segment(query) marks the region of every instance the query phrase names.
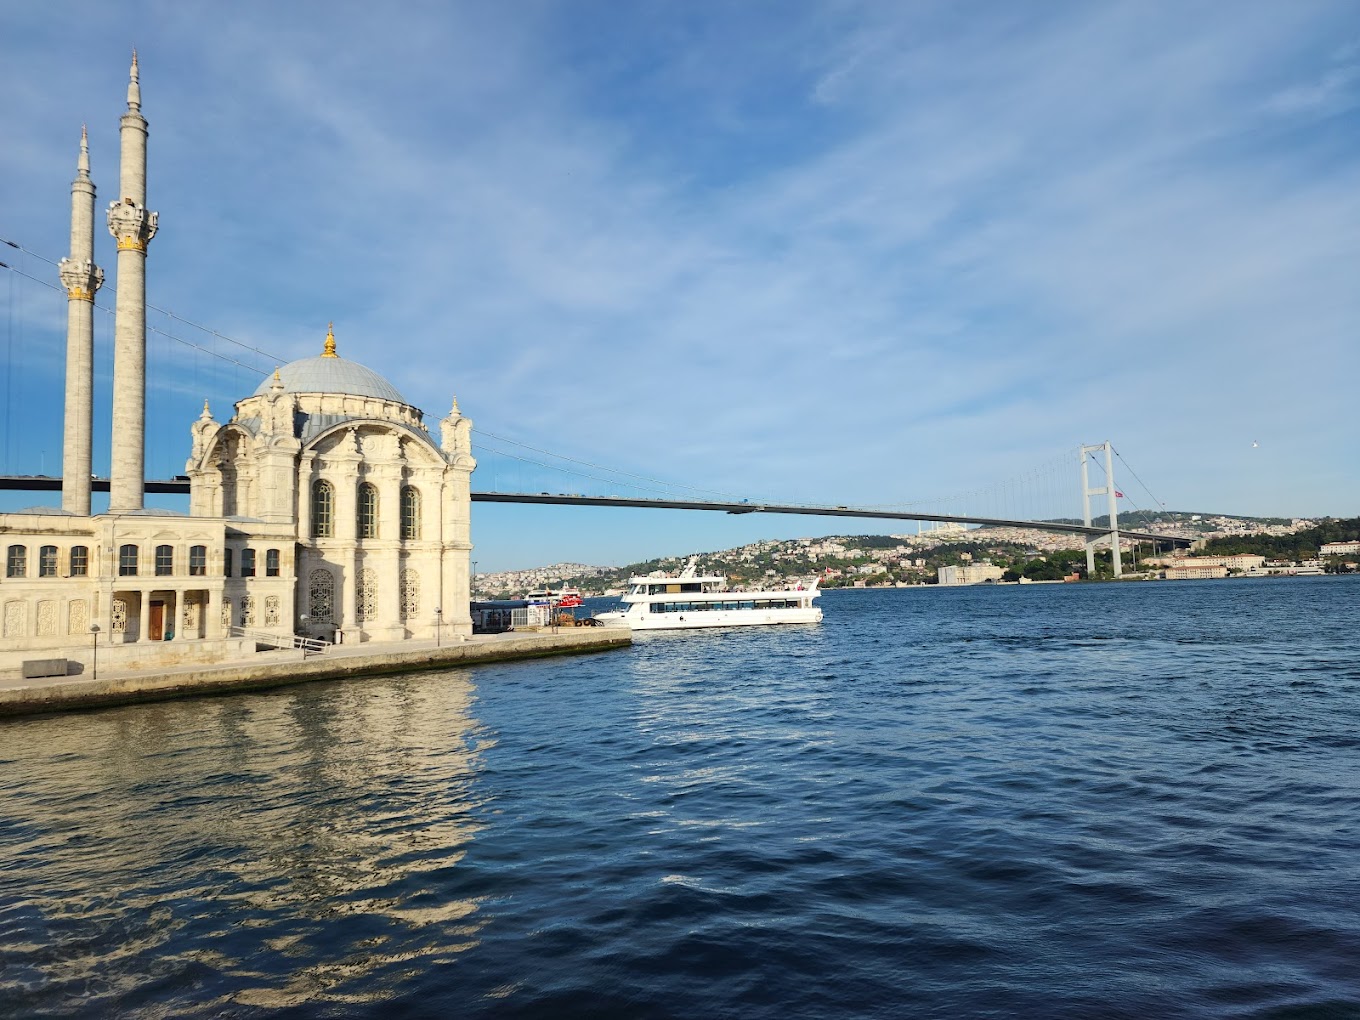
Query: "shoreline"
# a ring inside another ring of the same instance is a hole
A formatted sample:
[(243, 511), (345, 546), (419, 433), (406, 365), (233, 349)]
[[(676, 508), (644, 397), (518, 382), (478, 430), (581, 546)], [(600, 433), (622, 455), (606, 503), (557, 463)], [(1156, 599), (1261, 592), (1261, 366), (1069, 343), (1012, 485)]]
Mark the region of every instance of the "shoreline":
[(600, 652), (627, 647), (633, 642), (630, 630), (601, 628), (578, 628), (549, 631), (475, 636), (466, 641), (438, 646), (433, 642), (366, 643), (352, 649), (337, 645), (323, 653), (304, 657), (297, 651), (258, 652), (254, 659), (213, 666), (192, 665), (174, 669), (150, 669), (100, 672), (97, 677), (75, 676), (27, 679), (10, 674), (0, 675), (0, 719), (237, 692), (255, 691), (349, 677), (368, 677), (478, 664)]

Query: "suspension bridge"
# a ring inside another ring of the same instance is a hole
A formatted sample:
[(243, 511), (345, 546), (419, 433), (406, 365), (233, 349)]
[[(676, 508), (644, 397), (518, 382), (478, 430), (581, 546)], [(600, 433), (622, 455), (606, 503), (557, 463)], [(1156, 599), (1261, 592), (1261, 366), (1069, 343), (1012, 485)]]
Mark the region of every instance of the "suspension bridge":
[[(492, 489), (471, 492), (472, 502), (704, 511), (735, 515), (770, 514), (1013, 528), (1070, 534), (1083, 542), (1090, 563), (1097, 542), (1118, 549), (1121, 541), (1185, 546), (1194, 539), (1157, 529), (1156, 508), (1162, 505), (1109, 443), (1081, 446), (1000, 483), (939, 499), (875, 506), (826, 504), (743, 496), (650, 477), (557, 453), (484, 430), (473, 429), (473, 443), (480, 465), (477, 475), (491, 479)], [(29, 385), (22, 382), (16, 364), (30, 365), (35, 334), (45, 337), (49, 363), (64, 327), (66, 295), (54, 282), (56, 262), (13, 241), (0, 240), (19, 255), (0, 262), (9, 279), (9, 302), (5, 340), (5, 405), (0, 460), (0, 491), (60, 491), (62, 479), (47, 472), (45, 452), (39, 465), (31, 464), (34, 442), (26, 440), (15, 418), (35, 418)], [(147, 340), (161, 348), (148, 362), (148, 388), (170, 404), (185, 403), (184, 422), (195, 417), (189, 409), (205, 392), (226, 405), (251, 391), (276, 366), (290, 360), (153, 305), (148, 305)], [(1153, 509), (1123, 510), (1124, 525), (1137, 520), (1135, 528), (1120, 527), (1118, 501), (1127, 498), (1114, 485), (1114, 457), (1146, 492)], [(148, 464), (173, 462), (184, 450), (178, 433), (168, 439), (148, 432)], [(106, 315), (95, 335), (105, 374), (111, 374), (111, 307), (95, 304)], [(147, 493), (188, 494), (188, 478), (174, 475), (146, 480)], [(1092, 517), (1092, 497), (1104, 497), (1106, 513)], [(55, 399), (47, 398), (45, 418), (57, 419)], [(93, 478), (93, 491), (108, 491), (108, 478)], [(1069, 512), (1077, 495), (1082, 500), (1080, 520)], [(42, 276), (30, 271), (32, 262), (43, 263)], [(604, 488), (609, 495), (584, 494), (589, 488)], [(508, 489), (500, 484), (504, 479), (518, 483)], [(1090, 482), (1093, 465), (1097, 484)]]

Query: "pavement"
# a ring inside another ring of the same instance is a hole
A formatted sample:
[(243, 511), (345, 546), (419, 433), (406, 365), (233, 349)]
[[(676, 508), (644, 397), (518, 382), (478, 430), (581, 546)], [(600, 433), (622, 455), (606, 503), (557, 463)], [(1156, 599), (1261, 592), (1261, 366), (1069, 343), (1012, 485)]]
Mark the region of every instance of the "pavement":
[(475, 635), (463, 642), (435, 641), (367, 642), (356, 645), (334, 645), (304, 658), (292, 650), (258, 652), (246, 659), (212, 665), (188, 664), (151, 669), (99, 670), (97, 676), (76, 675), (25, 680), (17, 669), (0, 672), (0, 717), (174, 698), (199, 694), (262, 689), (319, 680), (415, 671), (487, 662), (597, 652), (626, 646), (631, 643), (630, 631), (607, 628), (559, 628), (540, 631), (519, 631), (490, 635)]

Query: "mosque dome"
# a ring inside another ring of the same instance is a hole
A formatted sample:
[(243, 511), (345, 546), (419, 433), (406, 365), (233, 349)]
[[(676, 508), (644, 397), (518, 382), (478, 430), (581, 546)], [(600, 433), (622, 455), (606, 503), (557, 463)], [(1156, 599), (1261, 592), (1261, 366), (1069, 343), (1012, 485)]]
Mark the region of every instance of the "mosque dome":
[[(286, 392), (305, 393), (350, 394), (406, 403), (405, 399), (392, 384), (376, 372), (358, 363), (341, 358), (335, 352), (334, 330), (329, 328), (324, 350), (321, 355), (292, 362), (278, 369), (277, 374)], [(275, 382), (272, 374), (261, 382), (254, 392), (255, 396), (266, 395)]]

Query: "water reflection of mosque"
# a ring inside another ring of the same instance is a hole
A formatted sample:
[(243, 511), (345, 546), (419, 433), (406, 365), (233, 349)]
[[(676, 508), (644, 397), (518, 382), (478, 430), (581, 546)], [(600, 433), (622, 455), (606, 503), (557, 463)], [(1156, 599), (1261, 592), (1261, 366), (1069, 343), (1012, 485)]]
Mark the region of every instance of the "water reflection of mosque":
[(41, 977), (54, 990), (100, 974), (115, 986), (173, 964), (214, 972), (207, 987), (224, 992), (218, 1005), (280, 1007), (309, 1001), (370, 1002), (421, 964), (474, 947), (482, 920), (457, 866), (480, 827), (474, 781), (485, 742), (471, 714), (476, 692), (469, 673), (445, 674), (316, 685), (262, 696), (191, 700), (53, 720), (23, 733), (31, 748), (7, 756), (34, 773), (22, 779), (31, 794), (16, 804), (15, 822), (41, 832), (42, 854), (28, 855), (19, 875), (40, 925), (78, 915), (88, 948), (51, 956)]

